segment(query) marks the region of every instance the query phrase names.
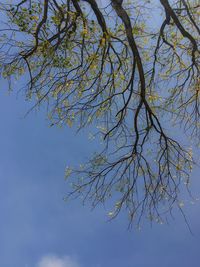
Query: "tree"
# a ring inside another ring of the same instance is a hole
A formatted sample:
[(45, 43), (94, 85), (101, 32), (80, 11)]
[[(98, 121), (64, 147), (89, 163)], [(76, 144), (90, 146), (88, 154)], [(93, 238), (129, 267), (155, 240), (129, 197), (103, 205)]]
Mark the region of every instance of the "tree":
[(200, 9), (199, 0), (161, 0), (156, 2), (152, 0), (135, 1), (111, 0), (104, 1), (90, 0), (24, 0), (9, 4), (0, 4), (5, 24), (1, 30), (1, 75), (8, 80), (11, 89), (16, 78), (26, 80), (25, 90), (27, 99), (36, 99), (35, 106), (47, 102), (48, 114), (52, 125), (75, 124), (79, 130), (89, 125), (93, 128), (98, 125), (96, 134), (101, 136), (105, 146), (103, 151), (96, 153), (91, 160), (78, 168), (67, 168), (65, 177), (72, 176), (73, 187), (69, 197), (82, 195), (84, 200), (89, 199), (93, 206), (111, 199), (115, 202), (113, 210), (109, 214), (113, 219), (122, 209), (126, 209), (129, 215), (129, 222), (139, 224), (142, 217), (146, 216), (152, 221), (162, 222), (175, 206), (182, 210), (182, 204), (178, 198), (183, 183), (188, 187), (193, 161), (192, 151), (181, 144), (176, 131), (180, 127), (191, 136), (198, 141), (200, 112), (199, 107), (199, 40), (200, 30), (198, 23)]

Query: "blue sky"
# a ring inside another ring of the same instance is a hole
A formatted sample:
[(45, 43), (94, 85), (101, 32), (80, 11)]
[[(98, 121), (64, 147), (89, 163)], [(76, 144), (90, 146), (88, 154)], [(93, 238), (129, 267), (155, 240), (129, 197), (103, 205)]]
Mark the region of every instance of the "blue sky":
[[(91, 212), (88, 206), (83, 207), (79, 200), (66, 203), (62, 199), (68, 189), (64, 181), (64, 174), (65, 166), (69, 164), (81, 163), (91, 153), (93, 143), (87, 139), (87, 132), (76, 136), (73, 129), (50, 127), (43, 111), (33, 112), (24, 119), (24, 115), (30, 106), (21, 96), (14, 93), (8, 95), (5, 84), (1, 83), (0, 96), (0, 116), (1, 120), (0, 129), (1, 136), (0, 141), (0, 210), (1, 214), (0, 225), (0, 267), (135, 267), (178, 267), (199, 267), (200, 257), (200, 207), (198, 201), (194, 206), (186, 202), (185, 209), (194, 235), (189, 232), (180, 214), (175, 214), (175, 220), (170, 222), (170, 225), (155, 225), (151, 228), (146, 222), (140, 231), (128, 231), (126, 217), (122, 215), (115, 221), (107, 222), (106, 211), (101, 207)], [(200, 184), (197, 169), (193, 175), (193, 188), (197, 197), (200, 192)]]

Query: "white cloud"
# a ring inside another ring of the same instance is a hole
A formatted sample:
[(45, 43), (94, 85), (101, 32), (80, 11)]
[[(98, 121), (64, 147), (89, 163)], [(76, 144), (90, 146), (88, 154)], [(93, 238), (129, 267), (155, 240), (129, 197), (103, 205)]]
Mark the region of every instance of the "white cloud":
[(59, 257), (52, 255), (47, 255), (43, 257), (42, 258), (38, 263), (36, 266), (37, 267), (80, 267), (78, 263), (70, 257), (69, 256)]

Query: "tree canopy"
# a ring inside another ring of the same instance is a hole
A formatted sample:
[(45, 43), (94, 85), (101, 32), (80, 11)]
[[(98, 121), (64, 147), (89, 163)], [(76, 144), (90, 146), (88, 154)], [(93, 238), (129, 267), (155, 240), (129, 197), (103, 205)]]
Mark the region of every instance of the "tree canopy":
[(130, 224), (134, 222), (139, 225), (143, 215), (152, 221), (163, 222), (167, 214), (171, 214), (172, 208), (177, 207), (182, 211), (182, 203), (179, 196), (182, 185), (188, 186), (193, 163), (193, 158), (191, 148), (183, 145), (180, 136), (180, 128), (198, 143), (199, 139), (200, 116), (199, 95), (200, 85), (199, 52), (200, 34), (199, 21), (200, 9), (199, 0), (162, 0), (158, 1), (150, 0), (135, 1), (111, 0), (24, 0), (11, 3), (1, 3), (0, 9), (4, 23), (0, 30), (0, 62), (1, 76), (8, 80), (10, 88), (16, 87), (15, 79), (24, 79), (24, 90), (27, 99), (34, 99), (35, 106), (46, 103), (48, 108), (48, 115), (52, 125), (75, 125), (79, 130), (89, 125), (96, 129), (94, 134), (100, 137), (104, 144), (103, 150), (97, 153), (87, 162), (74, 169), (69, 166), (66, 170), (66, 177), (72, 180), (72, 190), (68, 197), (81, 196), (85, 202), (88, 198), (94, 206), (110, 199), (115, 201), (113, 209), (109, 214), (112, 219), (123, 209), (127, 210)]

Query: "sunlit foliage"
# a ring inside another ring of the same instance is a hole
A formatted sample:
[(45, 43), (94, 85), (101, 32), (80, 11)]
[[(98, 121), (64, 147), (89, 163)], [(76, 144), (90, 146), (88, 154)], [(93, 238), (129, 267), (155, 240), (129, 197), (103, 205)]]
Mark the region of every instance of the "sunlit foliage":
[(93, 206), (111, 199), (116, 200), (113, 210), (108, 214), (113, 218), (123, 209), (127, 210), (130, 223), (135, 222), (139, 224), (142, 216), (146, 216), (152, 221), (163, 222), (167, 213), (171, 213), (172, 208), (176, 206), (181, 209), (183, 205), (179, 198), (179, 192), (182, 184), (188, 185), (193, 162), (192, 151), (180, 143), (176, 136), (177, 128), (173, 125), (179, 125), (191, 136), (198, 141), (199, 137), (200, 116), (199, 103), (200, 78), (199, 73), (199, 40), (200, 31), (199, 27), (200, 7), (198, 0), (155, 1), (151, 0), (134, 1), (110, 0), (105, 1), (89, 0), (33, 0), (25, 0), (7, 4), (1, 4), (0, 8), (5, 21), (0, 31), (1, 52), (0, 56), (2, 77), (8, 80), (12, 89), (15, 80), (20, 78), (28, 79), (25, 91), (27, 99), (35, 99), (36, 106), (46, 102), (48, 106), (48, 116), (53, 125), (75, 125), (80, 129), (89, 125), (98, 125), (97, 130), (105, 145), (103, 151), (95, 154), (90, 161), (76, 169), (66, 168), (66, 177), (72, 179), (72, 191), (68, 197), (82, 195), (84, 200), (89, 199)]

